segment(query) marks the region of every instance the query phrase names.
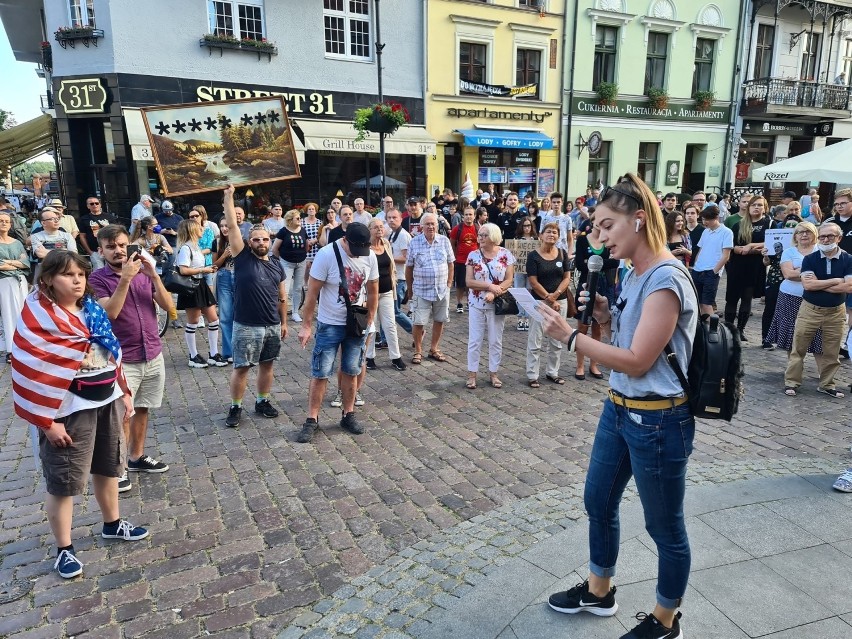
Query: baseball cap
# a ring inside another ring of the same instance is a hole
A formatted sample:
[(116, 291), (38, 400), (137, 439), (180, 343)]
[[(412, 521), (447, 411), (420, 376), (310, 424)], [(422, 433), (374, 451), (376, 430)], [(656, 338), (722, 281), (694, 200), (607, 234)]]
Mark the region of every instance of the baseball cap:
[(173, 210), (174, 207), (172, 202), (168, 200), (164, 200), (161, 204), (161, 210), (168, 211)]
[(488, 192), (484, 192), (480, 198), (481, 201), (490, 201), (491, 197), (489, 193)]
[(407, 201), (409, 205), (410, 204), (416, 204), (420, 201), (418, 197), (411, 196), (413, 197), (409, 197)]
[(150, 202), (154, 201), (152, 197), (148, 194), (144, 194), (140, 196), (140, 202), (146, 201)]
[(791, 191), (785, 191), (783, 194), (782, 198), (790, 198), (795, 199), (798, 197), (795, 192)]
[(361, 223), (353, 222), (347, 226), (345, 233), (345, 238), (349, 246), (350, 251), (353, 256), (362, 257), (369, 255), (370, 249), (370, 232), (367, 226)]
[(62, 202), (60, 198), (55, 198), (50, 200), (49, 205), (50, 206), (56, 208), (65, 210), (64, 209), (66, 208)]

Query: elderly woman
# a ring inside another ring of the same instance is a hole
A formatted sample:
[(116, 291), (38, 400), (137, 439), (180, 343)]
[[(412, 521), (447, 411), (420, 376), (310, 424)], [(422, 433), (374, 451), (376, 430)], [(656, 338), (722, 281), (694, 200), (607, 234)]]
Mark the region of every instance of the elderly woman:
[(395, 263), (392, 249), (388, 240), (384, 238), (384, 222), (378, 218), (373, 218), (369, 226), (371, 241), (371, 249), (377, 258), (379, 273), (379, 300), (376, 315), (376, 326), (377, 332), (369, 335), (366, 353), (366, 367), (371, 370), (378, 368), (375, 362), (376, 344), (379, 330), (383, 331), (392, 366), (397, 370), (401, 371), (407, 368), (401, 357), (396, 326), (395, 311), (395, 301), (397, 276)]
[[(148, 531), (121, 518), (119, 513), (118, 482), (123, 472), (123, 422), (133, 415), (132, 399), (121, 366), (121, 349), (111, 327), (106, 311), (97, 303), (88, 284), (90, 264), (76, 253), (54, 249), (44, 259), (39, 277), (25, 303), (27, 311), (18, 316), (17, 331), (21, 339), (14, 345), (12, 369), (14, 407), (17, 415), (38, 429), (39, 454), (47, 492), (45, 509), (58, 551), (54, 567), (62, 578), (74, 578), (83, 572), (83, 564), (76, 556), (72, 540), (74, 497), (84, 493), (90, 474), (103, 521), (101, 537), (133, 541), (147, 538)], [(146, 262), (142, 269), (153, 277), (150, 265)]]
[[(560, 229), (557, 222), (549, 222), (542, 229), (539, 248), (528, 255), (526, 268), (530, 291), (533, 297), (544, 302), (565, 317), (568, 307), (572, 272), (566, 252), (556, 246), (560, 236)], [(547, 360), (546, 379), (558, 385), (564, 384), (565, 380), (559, 376), (562, 346), (562, 342), (543, 335), (543, 325), (533, 318), (529, 331), (527, 346), (526, 370), (529, 387), (539, 388), (540, 357), (543, 349)]]
[(284, 217), (284, 227), (276, 234), (272, 252), (280, 261), (286, 275), (285, 285), (286, 295), (288, 299), (292, 296), (292, 320), (297, 323), (303, 321), (298, 312), (301, 305), (304, 291), (303, 287), (308, 248), (308, 239), (306, 231), (302, 227), (302, 219), (299, 211), (294, 209), (287, 212)]
[(6, 362), (11, 363), (12, 344), (17, 320), (23, 308), (28, 289), (26, 277), (29, 271), (29, 262), (26, 251), (22, 243), (10, 234), (13, 213), (7, 210), (0, 210), (0, 318), (2, 325), (6, 351)]
[(489, 370), (491, 386), (498, 389), (503, 387), (498, 372), (502, 357), (503, 318), (495, 315), (494, 299), (508, 290), (513, 284), (515, 258), (509, 251), (500, 246), (502, 235), (499, 227), (492, 223), (486, 223), (478, 231), (479, 249), (470, 253), (466, 265), (466, 284), (469, 294), (468, 380), (465, 387), (471, 390), (476, 388), (480, 356), (483, 341), (487, 333), (489, 358)]
[(302, 226), (306, 233), (308, 238), (307, 245), (307, 260), (305, 266), (305, 286), (307, 283), (311, 265), (320, 247), (319, 242), (319, 235), (322, 223), (318, 216), (319, 206), (315, 202), (310, 202), (304, 205), (305, 216), (302, 221)]

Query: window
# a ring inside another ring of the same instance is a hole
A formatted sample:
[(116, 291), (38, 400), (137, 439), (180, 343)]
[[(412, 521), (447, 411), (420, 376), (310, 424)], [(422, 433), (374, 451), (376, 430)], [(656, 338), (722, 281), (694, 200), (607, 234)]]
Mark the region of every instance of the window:
[(611, 151), (611, 142), (605, 141), (601, 143), (601, 148), (597, 156), (589, 158), (588, 175), (587, 184), (591, 185), (595, 185), (599, 183), (605, 184), (609, 184), (609, 167)]
[(460, 42), (459, 70), (459, 79), (471, 82), (482, 83), (486, 83), (486, 61), (487, 49), (486, 45), (466, 42)]
[(602, 82), (615, 82), (615, 70), (617, 50), (616, 41), (617, 43), (618, 29), (614, 27), (602, 26), (597, 26), (595, 33), (595, 49), (593, 71), (593, 79), (592, 88), (594, 89)]
[(526, 49), (518, 49), (516, 61), (516, 86), (522, 86), (533, 84), (537, 85), (535, 95), (524, 96), (522, 97), (533, 99), (539, 99), (540, 93), (540, 82), (541, 60), (542, 54), (540, 50)]
[(802, 61), (800, 79), (814, 81), (817, 61), (819, 54), (820, 34), (814, 34), (806, 33), (801, 36), (802, 48)]
[(372, 60), (371, 36), (370, 0), (324, 0), (324, 34), (326, 55), (361, 60)]
[(69, 4), (71, 19), (71, 26), (76, 28), (83, 27), (88, 27), (95, 28), (94, 0), (70, 0)]
[(761, 24), (758, 29), (753, 74), (753, 79), (767, 78), (771, 77), (772, 52), (774, 44), (775, 28), (771, 25)]
[(650, 88), (664, 88), (665, 84), (665, 76), (666, 60), (668, 49), (668, 33), (650, 32), (649, 35), (646, 61), (644, 90), (646, 91)]
[(659, 143), (653, 142), (640, 142), (639, 147), (638, 167), (637, 172), (638, 176), (652, 189), (656, 186), (657, 168), (659, 153)]
[(263, 7), (262, 0), (210, 0), (209, 6), (210, 32), (215, 35), (230, 36), (240, 39), (246, 39), (261, 40), (265, 37), (263, 19)]
[(844, 53), (842, 70), (845, 75), (845, 83), (848, 85), (852, 85), (852, 39), (847, 39), (844, 43)]
[(712, 71), (715, 47), (715, 41), (708, 39), (698, 38), (696, 42), (693, 84), (692, 90), (693, 94), (698, 91), (710, 91), (712, 86)]

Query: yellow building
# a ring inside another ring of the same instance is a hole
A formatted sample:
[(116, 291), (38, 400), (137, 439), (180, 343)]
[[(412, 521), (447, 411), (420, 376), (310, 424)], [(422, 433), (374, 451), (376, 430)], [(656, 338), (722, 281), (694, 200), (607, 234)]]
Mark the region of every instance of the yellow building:
[(466, 173), (470, 175), (475, 190), (493, 182), (498, 192), (511, 190), (523, 193), (529, 190), (541, 197), (556, 188), (560, 161), (561, 102), (565, 0), (427, 0), (426, 117), (427, 130), (438, 142), (437, 153), (427, 160), (427, 182), (431, 192), (448, 187), (460, 193)]

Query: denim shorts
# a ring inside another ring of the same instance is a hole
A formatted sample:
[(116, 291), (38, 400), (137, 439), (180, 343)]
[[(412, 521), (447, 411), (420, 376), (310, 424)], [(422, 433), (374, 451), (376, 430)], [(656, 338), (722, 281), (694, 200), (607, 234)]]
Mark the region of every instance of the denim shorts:
[(720, 276), (711, 270), (704, 271), (692, 271), (693, 279), (698, 295), (699, 304), (708, 305), (712, 305), (715, 303), (720, 280)]
[(250, 367), (261, 363), (278, 359), (281, 346), (281, 324), (266, 326), (250, 326), (234, 321), (233, 326), (233, 350), (234, 368)]
[(318, 379), (328, 379), (334, 374), (336, 356), (339, 348), (341, 352), (341, 370), (345, 375), (356, 376), (362, 371), (366, 340), (366, 336), (359, 338), (349, 338), (345, 336), (346, 329), (345, 325), (333, 325), (317, 321), (315, 342), (312, 354), (312, 377)]

